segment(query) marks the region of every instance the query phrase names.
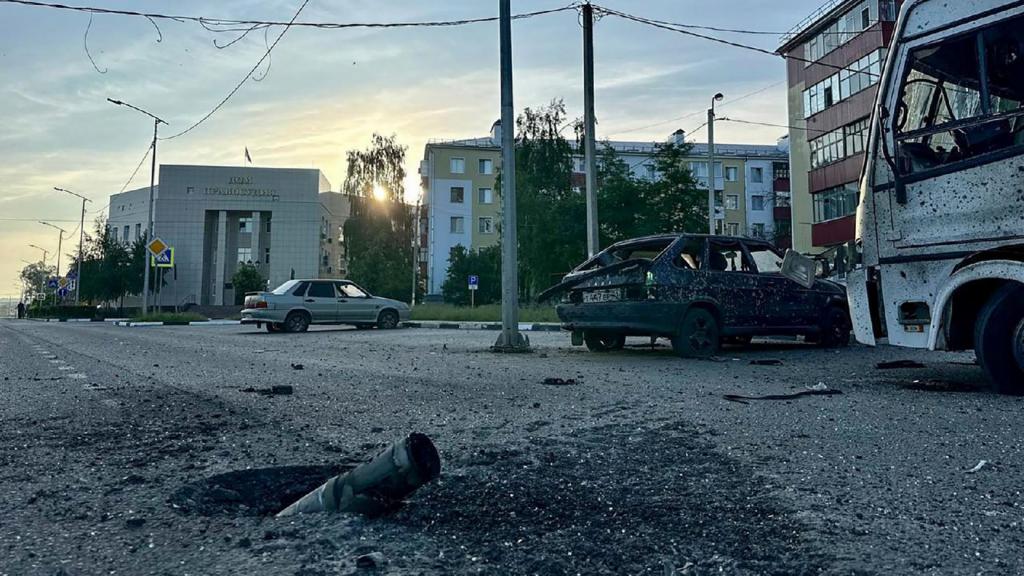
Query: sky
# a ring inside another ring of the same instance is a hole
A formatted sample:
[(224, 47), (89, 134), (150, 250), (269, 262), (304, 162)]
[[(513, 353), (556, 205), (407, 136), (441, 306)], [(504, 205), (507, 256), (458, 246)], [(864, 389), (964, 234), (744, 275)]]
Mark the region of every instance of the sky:
[[(52, 189), (63, 187), (90, 198), (87, 232), (113, 195), (122, 189), (149, 146), (153, 122), (136, 112), (105, 101), (109, 97), (134, 104), (167, 120), (161, 135), (177, 133), (203, 117), (230, 92), (267, 50), (263, 31), (255, 32), (222, 50), (238, 34), (214, 34), (196, 24), (159, 20), (157, 26), (142, 18), (112, 15), (88, 14), (0, 2), (0, 298), (19, 295), (18, 271), (43, 255), (29, 243), (47, 249), (53, 265), (59, 232), (36, 222), (43, 219), (73, 232), (78, 228), (81, 201)], [(269, 69), (262, 67), (221, 109), (192, 132), (158, 144), (159, 163), (243, 165), (246, 146), (256, 167), (319, 167), (337, 190), (344, 180), (346, 150), (365, 148), (374, 132), (395, 136), (407, 147), (408, 198), (419, 194), (416, 173), (427, 139), (483, 137), (500, 114), (498, 24), (480, 23), (460, 27), (367, 29), (290, 29), (272, 53)], [(703, 123), (712, 96), (719, 91), (726, 95), (719, 116), (786, 125), (785, 66), (782, 59), (607, 16), (595, 24), (595, 89), (599, 139), (661, 141), (678, 128), (691, 132)], [(576, 11), (568, 11), (513, 22), (515, 102), (517, 110), (563, 98), (570, 117), (582, 116), (582, 32)], [(787, 31), (814, 10), (823, 0), (601, 0), (595, 3), (648, 18), (690, 24), (774, 32)], [(497, 15), (498, 0), (311, 0), (298, 20), (312, 22), (368, 22), (453, 20)], [(223, 18), (289, 20), (302, 0), (236, 0), (216, 3), (199, 0), (73, 0), (75, 5)], [(721, 122), (716, 125), (716, 142), (772, 144), (785, 133), (785, 129)], [(514, 14), (561, 7), (570, 0), (512, 0)], [(779, 36), (708, 33), (774, 50)], [(128, 189), (148, 185), (148, 160)], [(63, 243), (65, 255), (77, 247), (77, 233)], [(699, 130), (692, 138), (703, 143), (707, 132)], [(282, 28), (269, 31), (271, 43)]]

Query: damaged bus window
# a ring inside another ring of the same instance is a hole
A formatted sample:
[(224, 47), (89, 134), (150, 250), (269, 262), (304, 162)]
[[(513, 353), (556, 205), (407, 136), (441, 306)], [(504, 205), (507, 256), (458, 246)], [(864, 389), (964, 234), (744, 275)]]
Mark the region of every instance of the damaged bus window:
[(902, 174), (916, 174), (972, 159), (982, 162), (987, 154), (1024, 146), (1024, 110), (1020, 107), (1024, 96), (1024, 18), (1018, 17), (981, 31), (916, 50), (911, 53), (901, 98), (895, 117), (899, 169)]

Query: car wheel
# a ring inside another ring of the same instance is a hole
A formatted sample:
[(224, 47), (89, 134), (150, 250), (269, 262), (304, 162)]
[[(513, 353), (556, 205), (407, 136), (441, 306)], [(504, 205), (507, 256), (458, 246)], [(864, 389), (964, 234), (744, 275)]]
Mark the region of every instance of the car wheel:
[(384, 310), (379, 314), (377, 324), (378, 328), (384, 330), (394, 329), (398, 327), (399, 323), (399, 314), (393, 310)]
[(621, 350), (624, 346), (625, 342), (625, 336), (621, 334), (604, 332), (586, 332), (584, 336), (584, 341), (588, 349), (592, 352), (605, 352), (617, 350)]
[(278, 333), (282, 330), (280, 325), (272, 323), (266, 323), (266, 328), (267, 332), (272, 333)]
[(286, 318), (284, 327), (285, 331), (292, 333), (306, 332), (310, 324), (310, 318), (305, 312), (292, 312)]
[(975, 331), (975, 349), (979, 362), (997, 391), (1003, 394), (1024, 395), (1024, 286), (1015, 283), (998, 290), (984, 306), (976, 322)]
[(818, 342), (822, 347), (831, 348), (848, 346), (852, 328), (848, 313), (844, 310), (838, 307), (833, 306), (825, 311), (824, 318), (821, 325), (821, 331)]
[(712, 356), (718, 351), (720, 343), (720, 328), (714, 315), (708, 310), (701, 308), (694, 308), (687, 312), (676, 335), (672, 339), (673, 349), (677, 355), (686, 358), (706, 358)]

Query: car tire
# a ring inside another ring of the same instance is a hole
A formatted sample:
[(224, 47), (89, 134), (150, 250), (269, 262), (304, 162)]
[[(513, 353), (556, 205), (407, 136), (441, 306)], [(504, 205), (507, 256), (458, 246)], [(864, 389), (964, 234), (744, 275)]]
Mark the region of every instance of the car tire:
[(849, 343), (852, 327), (848, 313), (842, 308), (835, 306), (831, 306), (825, 311), (821, 326), (821, 331), (818, 340), (818, 344), (823, 347), (828, 348), (847, 347)]
[(280, 325), (273, 323), (266, 323), (265, 327), (266, 327), (267, 332), (272, 333), (278, 333), (282, 331), (282, 329)]
[(997, 291), (982, 308), (975, 325), (975, 350), (979, 362), (997, 392), (1003, 394), (1024, 395), (1024, 286), (1016, 283), (1011, 283)]
[(720, 327), (716, 318), (709, 310), (702, 308), (693, 308), (687, 312), (682, 321), (676, 334), (672, 338), (672, 347), (676, 354), (684, 358), (707, 358), (712, 356), (718, 351), (721, 341)]
[(393, 310), (383, 310), (378, 317), (377, 326), (379, 329), (386, 330), (394, 329), (398, 328), (400, 319), (398, 313)]
[(291, 333), (297, 333), (306, 332), (310, 324), (310, 318), (308, 314), (304, 312), (291, 312), (286, 318), (284, 325), (284, 331)]
[(621, 334), (605, 332), (586, 332), (584, 336), (584, 342), (589, 351), (599, 353), (620, 350), (624, 347), (625, 341), (625, 336)]

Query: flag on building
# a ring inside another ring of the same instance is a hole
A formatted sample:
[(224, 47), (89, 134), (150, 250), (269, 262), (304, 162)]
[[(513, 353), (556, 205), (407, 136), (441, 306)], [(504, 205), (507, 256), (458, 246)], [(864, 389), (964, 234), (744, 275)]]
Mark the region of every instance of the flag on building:
[(249, 151), (247, 147), (245, 147), (245, 160), (250, 164), (252, 164), (252, 160)]

